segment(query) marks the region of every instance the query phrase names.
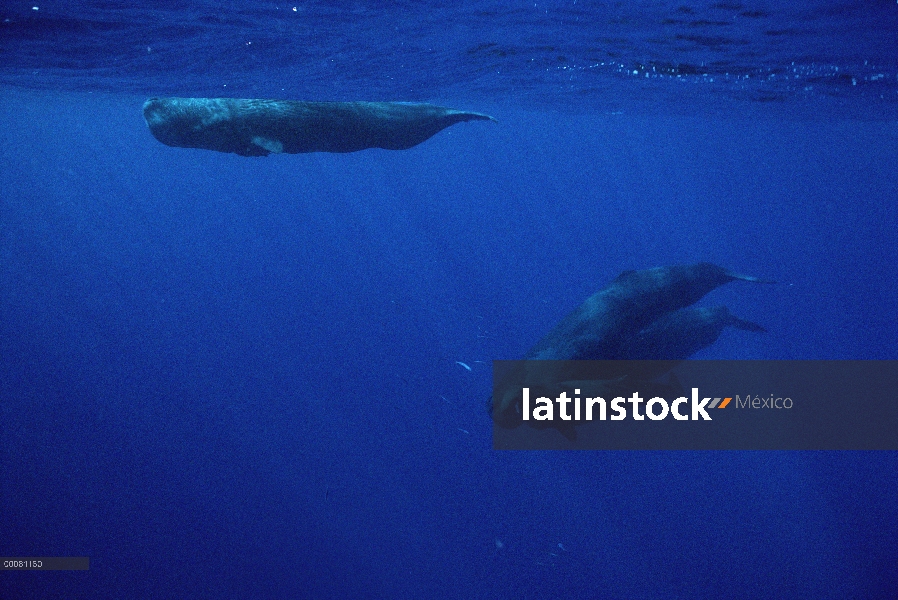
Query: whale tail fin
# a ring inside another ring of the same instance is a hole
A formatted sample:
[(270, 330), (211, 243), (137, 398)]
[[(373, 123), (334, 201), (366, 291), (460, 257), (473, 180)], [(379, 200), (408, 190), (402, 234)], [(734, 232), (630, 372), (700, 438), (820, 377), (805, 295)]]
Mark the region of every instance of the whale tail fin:
[(753, 322), (741, 319), (730, 314), (730, 319), (727, 325), (743, 330), (761, 333), (766, 333), (767, 329), (760, 325)]
[(777, 282), (772, 280), (768, 280), (742, 274), (730, 272), (728, 270), (727, 275), (734, 280), (739, 280), (757, 283), (768, 284), (776, 284)]
[(487, 120), (498, 123), (498, 120), (492, 116), (481, 113), (466, 111), (462, 110), (450, 109), (449, 114), (457, 118), (461, 121), (482, 120)]

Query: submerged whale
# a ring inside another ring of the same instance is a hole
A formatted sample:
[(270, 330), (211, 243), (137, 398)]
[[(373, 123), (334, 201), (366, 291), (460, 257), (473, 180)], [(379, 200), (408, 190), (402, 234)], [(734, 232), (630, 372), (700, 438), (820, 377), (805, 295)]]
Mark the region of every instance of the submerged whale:
[[(686, 309), (717, 287), (736, 280), (760, 283), (774, 283), (754, 277), (733, 273), (709, 262), (624, 272), (574, 310), (527, 352), (522, 360), (556, 360), (560, 361), (653, 359), (670, 361), (669, 364), (642, 365), (641, 368), (663, 368), (663, 372), (632, 372), (629, 365), (610, 363), (597, 375), (592, 367), (589, 375), (600, 378), (610, 387), (623, 378), (650, 379), (660, 376), (677, 362), (714, 342), (727, 325), (755, 331), (764, 331), (761, 326), (735, 318), (723, 307), (707, 309)], [(510, 389), (502, 398), (490, 398), (488, 408), (496, 425), (513, 429), (522, 423), (520, 412), (520, 389)], [(529, 421), (530, 426), (538, 428), (551, 427), (557, 429), (570, 440), (576, 437), (572, 422), (554, 420), (545, 422)], [(533, 381), (536, 386), (545, 379), (548, 368), (540, 367), (535, 380), (528, 377), (526, 363), (512, 374), (516, 381)], [(554, 372), (554, 381), (579, 380), (584, 376), (574, 364), (566, 363), (566, 370)]]
[(758, 324), (734, 317), (724, 305), (716, 307), (688, 307), (663, 316), (633, 337), (624, 341), (617, 358), (625, 360), (684, 360), (715, 342), (727, 326), (747, 331), (762, 333), (768, 331)]
[(148, 98), (143, 107), (144, 118), (153, 136), (164, 144), (175, 147), (207, 149), (247, 156), (265, 156), (272, 153), (297, 153), (320, 152), (345, 153), (371, 148), (398, 150), (408, 149), (428, 139), (440, 131), (456, 123), (474, 120), (496, 120), (488, 115), (426, 104), (391, 102), (310, 102), (279, 100), (216, 98), (170, 98)]

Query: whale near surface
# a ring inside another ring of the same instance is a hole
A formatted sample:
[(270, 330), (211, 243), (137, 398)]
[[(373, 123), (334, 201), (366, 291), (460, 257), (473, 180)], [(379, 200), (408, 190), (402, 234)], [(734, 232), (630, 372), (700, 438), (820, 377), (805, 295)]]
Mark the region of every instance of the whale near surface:
[(393, 102), (312, 102), (281, 100), (219, 98), (168, 98), (149, 98), (143, 105), (144, 118), (153, 136), (162, 143), (174, 147), (207, 149), (246, 156), (266, 156), (272, 153), (353, 152), (370, 148), (401, 150), (416, 146), (442, 130), (456, 123), (474, 120), (496, 120), (487, 115), (428, 104)]

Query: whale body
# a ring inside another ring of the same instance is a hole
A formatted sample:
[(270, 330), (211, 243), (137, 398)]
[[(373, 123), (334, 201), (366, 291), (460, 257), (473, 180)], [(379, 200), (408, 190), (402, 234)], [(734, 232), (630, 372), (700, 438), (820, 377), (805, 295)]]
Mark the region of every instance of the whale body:
[(298, 153), (321, 152), (344, 153), (373, 148), (396, 150), (408, 149), (428, 139), (443, 129), (456, 123), (474, 120), (496, 120), (487, 115), (427, 104), (392, 102), (311, 102), (279, 100), (218, 98), (169, 98), (149, 98), (143, 105), (144, 118), (153, 136), (162, 143), (174, 147), (207, 149), (247, 156), (266, 156), (273, 153)]
[(726, 327), (761, 333), (767, 332), (765, 328), (755, 323), (738, 318), (731, 314), (725, 305), (715, 307), (688, 307), (663, 316), (633, 337), (627, 340), (622, 344), (618, 358), (624, 360), (685, 360), (697, 352), (712, 345), (719, 337)]

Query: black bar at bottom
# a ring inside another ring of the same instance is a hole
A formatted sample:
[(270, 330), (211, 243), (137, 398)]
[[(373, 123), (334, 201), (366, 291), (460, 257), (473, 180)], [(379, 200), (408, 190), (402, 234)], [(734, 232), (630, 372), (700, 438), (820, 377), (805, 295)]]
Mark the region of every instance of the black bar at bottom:
[(0, 557), (0, 570), (89, 570), (89, 557)]

